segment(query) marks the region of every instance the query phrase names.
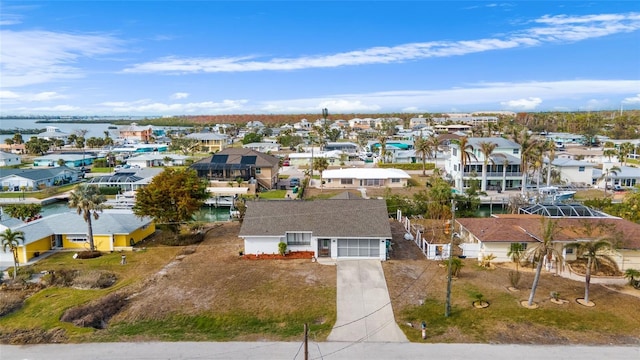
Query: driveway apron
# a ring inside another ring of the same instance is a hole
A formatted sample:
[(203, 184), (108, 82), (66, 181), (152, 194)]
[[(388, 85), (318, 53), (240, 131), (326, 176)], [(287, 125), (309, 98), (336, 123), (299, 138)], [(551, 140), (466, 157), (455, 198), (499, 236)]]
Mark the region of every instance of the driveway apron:
[(386, 282), (380, 260), (338, 260), (337, 265), (337, 321), (328, 337), (328, 341), (363, 342), (407, 342), (408, 340), (395, 321)]

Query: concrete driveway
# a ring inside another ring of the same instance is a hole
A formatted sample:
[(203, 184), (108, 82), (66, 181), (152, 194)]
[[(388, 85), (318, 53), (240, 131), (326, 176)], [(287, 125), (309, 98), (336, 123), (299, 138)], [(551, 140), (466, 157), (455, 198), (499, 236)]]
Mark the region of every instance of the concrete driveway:
[(407, 342), (408, 340), (395, 321), (386, 282), (380, 260), (338, 260), (337, 265), (337, 319), (333, 329), (328, 337), (328, 341), (363, 342)]

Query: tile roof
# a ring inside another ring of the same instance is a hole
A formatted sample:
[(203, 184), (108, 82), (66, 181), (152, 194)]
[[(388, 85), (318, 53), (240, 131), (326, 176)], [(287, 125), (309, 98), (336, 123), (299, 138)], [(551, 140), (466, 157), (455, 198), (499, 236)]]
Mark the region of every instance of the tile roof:
[(247, 209), (239, 236), (283, 236), (286, 232), (297, 231), (312, 231), (314, 236), (325, 237), (380, 237), (391, 238), (391, 232), (385, 200), (369, 199), (331, 200), (299, 201), (253, 201), (247, 203)]
[[(558, 231), (553, 240), (560, 242), (565, 242), (606, 237), (614, 237), (613, 242), (619, 241), (619, 248), (640, 250), (640, 225), (623, 219), (615, 218), (599, 218), (595, 219), (579, 218), (563, 218), (561, 219), (553, 219), (558, 221)], [(509, 215), (496, 218), (463, 218), (455, 220), (481, 241), (486, 242), (531, 242), (542, 238), (542, 217), (534, 215)], [(590, 233), (584, 229), (587, 222), (595, 228)], [(615, 232), (620, 232), (620, 239), (616, 239)], [(599, 230), (598, 224), (602, 224), (605, 227)]]

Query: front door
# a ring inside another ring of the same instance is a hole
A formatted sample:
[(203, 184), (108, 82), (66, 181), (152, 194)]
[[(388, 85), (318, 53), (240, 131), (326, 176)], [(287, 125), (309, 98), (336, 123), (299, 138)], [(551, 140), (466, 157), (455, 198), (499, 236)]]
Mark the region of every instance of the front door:
[(330, 257), (331, 255), (331, 239), (324, 239), (320, 238), (322, 239), (318, 239), (318, 256), (321, 257)]

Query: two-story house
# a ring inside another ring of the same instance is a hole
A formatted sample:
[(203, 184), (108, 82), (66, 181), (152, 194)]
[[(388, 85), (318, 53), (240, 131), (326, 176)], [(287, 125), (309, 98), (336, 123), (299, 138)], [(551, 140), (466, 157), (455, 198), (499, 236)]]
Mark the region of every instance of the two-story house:
[(220, 151), (224, 149), (228, 146), (229, 142), (229, 138), (226, 134), (212, 133), (193, 133), (186, 136), (186, 138), (199, 140), (200, 151), (204, 152), (215, 153)]
[[(450, 145), (450, 155), (449, 159), (445, 164), (445, 169), (448, 175), (454, 182), (456, 188), (461, 189), (469, 187), (472, 180), (481, 180), (483, 166), (485, 157), (481, 150), (480, 142), (488, 142), (497, 145), (490, 156), (487, 167), (487, 189), (517, 189), (521, 187), (522, 175), (520, 168), (521, 158), (520, 145), (510, 140), (497, 137), (488, 137), (486, 138), (466, 138), (469, 148), (465, 149), (460, 149), (459, 141), (452, 141)], [(468, 157), (463, 170), (462, 168), (462, 156)], [(468, 156), (462, 154), (469, 154)]]

